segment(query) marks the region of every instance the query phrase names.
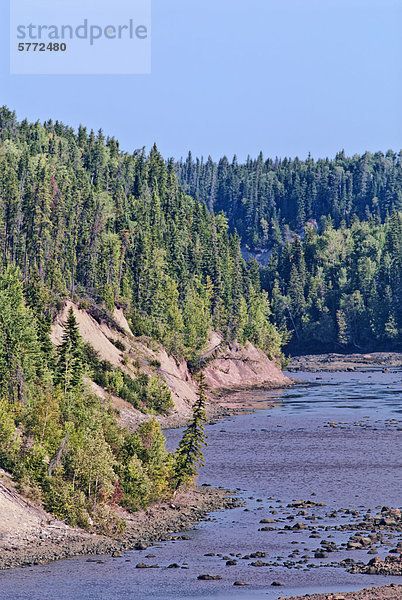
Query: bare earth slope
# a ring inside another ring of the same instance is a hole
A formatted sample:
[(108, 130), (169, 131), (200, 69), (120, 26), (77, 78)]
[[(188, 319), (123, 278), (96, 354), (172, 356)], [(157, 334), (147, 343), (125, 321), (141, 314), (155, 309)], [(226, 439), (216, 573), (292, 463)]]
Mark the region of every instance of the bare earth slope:
[[(135, 378), (136, 373), (133, 363), (139, 361), (142, 371), (149, 374), (158, 373), (171, 390), (174, 403), (174, 407), (170, 415), (156, 417), (163, 427), (176, 427), (184, 425), (191, 416), (193, 403), (196, 397), (197, 387), (184, 360), (178, 361), (168, 355), (161, 345), (146, 338), (133, 337), (122, 309), (115, 309), (112, 322), (100, 319), (96, 320), (87, 310), (80, 310), (76, 304), (67, 301), (62, 311), (58, 316), (52, 328), (52, 341), (58, 346), (61, 342), (64, 322), (67, 317), (68, 311), (72, 306), (82, 337), (98, 352), (100, 357)], [(203, 356), (206, 363), (204, 370), (206, 381), (210, 391), (207, 413), (209, 419), (225, 412), (226, 397), (221, 393), (254, 387), (285, 387), (292, 381), (284, 375), (278, 365), (267, 357), (265, 353), (248, 343), (243, 347), (236, 343), (226, 347), (217, 333), (212, 332), (208, 346)], [(120, 418), (122, 425), (135, 428), (150, 416), (142, 413), (120, 398), (112, 397), (114, 405), (120, 412)], [(91, 387), (96, 394), (104, 398), (109, 394), (91, 382)], [(123, 353), (110, 340), (119, 340), (127, 348)], [(161, 364), (157, 369), (149, 363), (156, 360)], [(113, 321), (117, 327), (112, 327)]]
[(288, 385), (290, 381), (289, 378), (285, 377), (279, 367), (274, 361), (270, 360), (262, 350), (256, 348), (248, 341), (244, 347), (235, 342), (226, 347), (208, 364), (204, 370), (207, 383), (212, 391), (218, 391), (234, 389), (244, 389), (252, 387), (279, 387)]

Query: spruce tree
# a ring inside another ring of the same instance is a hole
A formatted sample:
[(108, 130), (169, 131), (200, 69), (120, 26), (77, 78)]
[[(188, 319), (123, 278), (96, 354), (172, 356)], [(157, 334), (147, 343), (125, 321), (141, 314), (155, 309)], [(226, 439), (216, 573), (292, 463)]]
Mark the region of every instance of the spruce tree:
[(32, 312), (25, 307), (23, 299), (22, 285), (19, 270), (9, 265), (0, 275), (0, 397), (8, 399), (12, 402), (25, 402), (29, 395), (29, 388), (38, 373), (39, 359), (39, 347)]
[(37, 337), (39, 342), (43, 357), (49, 367), (54, 367), (54, 356), (53, 345), (50, 336), (51, 331), (50, 302), (50, 293), (40, 278), (37, 268), (35, 268), (30, 278), (29, 283), (25, 286), (24, 295), (25, 301), (27, 305), (32, 311), (36, 318), (36, 325)]
[(197, 467), (202, 466), (204, 462), (202, 448), (205, 443), (206, 436), (204, 430), (204, 423), (206, 419), (205, 407), (207, 398), (206, 395), (206, 385), (203, 371), (199, 376), (199, 388), (196, 401), (193, 406), (193, 416), (192, 420), (184, 433), (175, 455), (175, 464), (174, 481), (176, 490), (183, 484), (190, 483), (197, 473)]
[(74, 313), (73, 308), (70, 306), (67, 319), (64, 325), (64, 330), (62, 342), (58, 349), (58, 357), (56, 373), (56, 383), (60, 384), (65, 393), (74, 388), (79, 387), (82, 382), (83, 365), (82, 346), (82, 340)]

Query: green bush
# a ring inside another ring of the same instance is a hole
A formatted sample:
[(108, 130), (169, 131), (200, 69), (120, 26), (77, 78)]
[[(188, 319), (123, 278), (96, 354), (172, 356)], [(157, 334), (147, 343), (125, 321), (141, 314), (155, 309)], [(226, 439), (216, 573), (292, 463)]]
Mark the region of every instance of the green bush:
[(44, 508), (60, 519), (65, 520), (68, 524), (85, 528), (89, 528), (91, 524), (91, 519), (87, 508), (87, 504), (85, 494), (79, 490), (75, 490), (72, 482), (64, 479), (60, 472), (52, 477), (46, 477), (43, 483), (43, 500)]
[(108, 337), (108, 340), (118, 349), (122, 352), (126, 351), (126, 347), (122, 341), (121, 343), (121, 340)]
[(157, 359), (153, 359), (149, 361), (149, 364), (150, 366), (155, 368), (158, 369), (161, 367), (161, 362)]

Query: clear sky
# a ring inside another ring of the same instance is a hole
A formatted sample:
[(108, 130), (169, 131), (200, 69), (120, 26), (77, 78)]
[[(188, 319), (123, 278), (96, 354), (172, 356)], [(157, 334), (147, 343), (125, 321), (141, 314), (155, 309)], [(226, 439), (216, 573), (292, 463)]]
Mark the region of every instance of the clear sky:
[(57, 119), (75, 127), (80, 123), (118, 138), (123, 149), (129, 151), (156, 142), (164, 156), (185, 157), (190, 149), (194, 155), (217, 158), (225, 154), (231, 158), (235, 152), (241, 160), (262, 150), (265, 156), (297, 156), (331, 157), (343, 147), (348, 154), (390, 149), (399, 150), (402, 146), (402, 0), (152, 0), (152, 75), (76, 76), (29, 76), (9, 75), (8, 37), (9, 33), (8, 0), (0, 0), (0, 37), (2, 49), (0, 60), (0, 102), (17, 111), (18, 117), (33, 120)]

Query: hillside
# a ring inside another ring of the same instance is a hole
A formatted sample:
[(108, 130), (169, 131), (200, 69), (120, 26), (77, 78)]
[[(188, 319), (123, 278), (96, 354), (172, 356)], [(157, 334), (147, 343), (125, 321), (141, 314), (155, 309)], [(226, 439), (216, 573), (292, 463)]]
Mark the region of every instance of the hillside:
[(307, 221), (318, 224), (330, 217), (336, 229), (344, 222), (348, 227), (356, 217), (363, 222), (373, 217), (382, 222), (395, 210), (400, 211), (402, 207), (402, 154), (390, 150), (385, 153), (379, 152), (347, 157), (344, 151), (338, 153), (334, 159), (327, 158), (315, 160), (310, 156), (305, 160), (286, 158), (264, 159), (262, 153), (255, 159), (249, 157), (245, 163), (239, 163), (235, 155), (231, 163), (225, 155), (216, 163), (209, 157), (207, 161), (188, 155), (187, 159), (176, 164), (179, 181), (187, 193), (197, 198), (215, 212), (223, 211), (228, 217), (231, 231), (237, 230), (244, 244), (253, 249), (270, 248), (285, 238), (289, 230), (302, 234)]
[(238, 237), (229, 232), (226, 217), (210, 213), (179, 186), (172, 160), (166, 164), (155, 144), (148, 157), (144, 152), (122, 153), (118, 141), (80, 126), (78, 132), (59, 122), (31, 123), (18, 121), (15, 114), (4, 106), (0, 111), (0, 237), (3, 264), (14, 265), (20, 269), (25, 285), (36, 279), (44, 287), (37, 309), (44, 318), (54, 317), (60, 301), (68, 297), (77, 302), (102, 305), (113, 313), (115, 304), (123, 307), (132, 331), (137, 336), (146, 335), (164, 344), (169, 353), (192, 360), (205, 349), (210, 331), (215, 330), (228, 341), (250, 342), (275, 355), (279, 355), (282, 338), (271, 322), (267, 294), (261, 290), (258, 274), (242, 259)]
[[(97, 321), (90, 314), (70, 301), (66, 301), (63, 309), (58, 315), (52, 326), (52, 340), (55, 345), (61, 345), (64, 325), (69, 309), (73, 308), (79, 329), (84, 341), (92, 346), (102, 360), (108, 361), (114, 368), (119, 368), (135, 380), (138, 369), (133, 365), (139, 363), (141, 372), (151, 377), (156, 375), (166, 384), (172, 395), (173, 405), (166, 415), (157, 415), (156, 419), (163, 427), (182, 426), (191, 418), (193, 404), (196, 398), (198, 386), (191, 373), (185, 360), (178, 361), (167, 353), (163, 346), (146, 338), (136, 338), (132, 333), (121, 309), (115, 309), (109, 324), (104, 320)], [(289, 378), (285, 377), (276, 362), (268, 358), (265, 353), (248, 343), (244, 346), (234, 343), (227, 345), (218, 334), (211, 332), (208, 345), (202, 356), (205, 378), (208, 389), (208, 398), (207, 413), (210, 418), (220, 414), (225, 410), (226, 394), (231, 391), (256, 387), (268, 388), (286, 386), (290, 383)], [(119, 412), (119, 420), (122, 425), (134, 429), (152, 416), (133, 407), (133, 405), (89, 379), (92, 390), (101, 398), (112, 398), (113, 405)], [(126, 350), (119, 350), (110, 340), (120, 341)]]
[[(203, 421), (224, 411), (224, 400), (217, 400), (216, 393), (241, 387), (283, 385), (288, 383), (278, 367), (284, 335), (272, 323), (268, 294), (261, 289), (258, 271), (242, 259), (238, 236), (229, 233), (226, 217), (210, 213), (179, 187), (172, 160), (166, 164), (155, 145), (148, 156), (145, 152), (121, 153), (118, 142), (80, 126), (77, 132), (59, 122), (19, 122), (13, 112), (3, 106), (0, 113), (0, 467), (12, 476), (18, 492), (61, 520), (97, 534), (122, 533), (127, 523), (120, 510), (133, 512), (167, 500), (193, 484), (202, 459)], [(192, 419), (175, 454), (167, 451), (161, 426), (183, 425)]]
[(231, 164), (225, 156), (219, 162), (194, 160), (190, 154), (187, 159), (176, 164), (179, 181), (187, 192), (194, 195), (211, 210), (225, 212), (230, 231), (237, 231), (241, 240), (243, 256), (259, 261), (262, 287), (268, 292), (275, 325), (280, 330), (289, 332), (286, 353), (397, 351), (402, 348), (402, 171), (401, 154), (390, 150), (385, 154), (378, 152), (348, 157), (342, 151), (332, 160), (271, 159), (264, 160), (262, 154), (241, 164), (234, 158)]

